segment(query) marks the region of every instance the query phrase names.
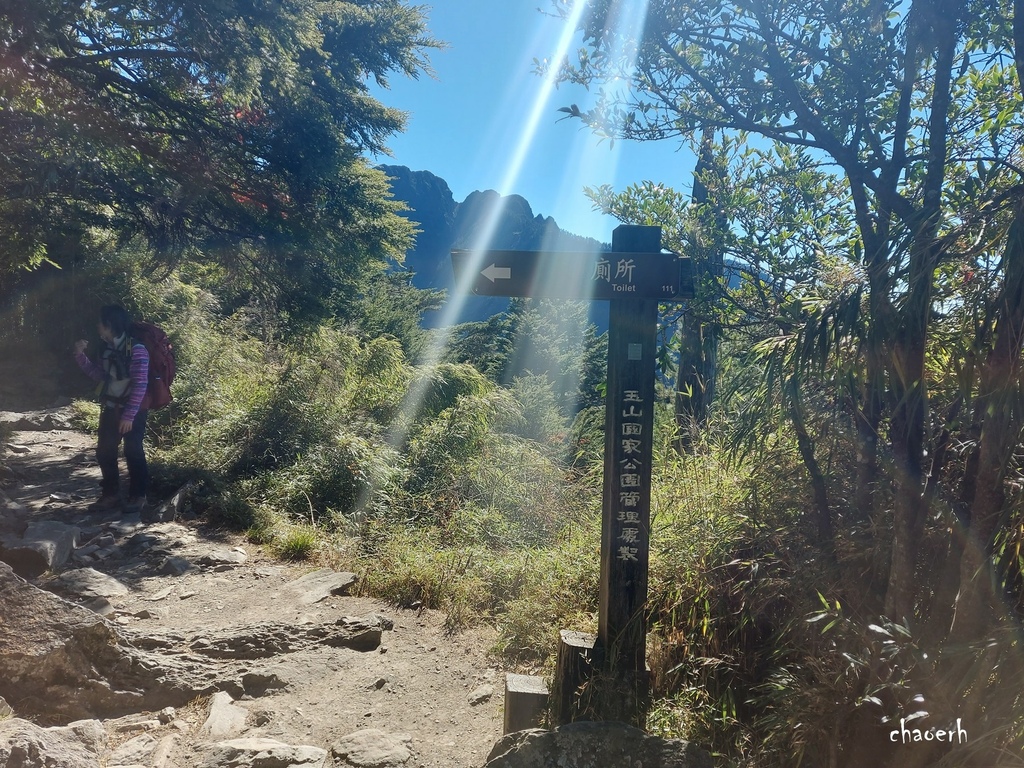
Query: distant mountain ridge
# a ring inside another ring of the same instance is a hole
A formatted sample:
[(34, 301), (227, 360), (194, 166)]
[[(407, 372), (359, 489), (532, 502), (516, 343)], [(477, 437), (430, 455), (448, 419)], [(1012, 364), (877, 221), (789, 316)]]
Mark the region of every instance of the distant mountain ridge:
[[(451, 297), (454, 284), (450, 255), (451, 249), (470, 247), (493, 219), (493, 232), (488, 247), (494, 249), (527, 250), (594, 250), (608, 247), (591, 238), (583, 237), (561, 230), (553, 218), (534, 214), (528, 201), (519, 195), (502, 196), (494, 190), (474, 191), (461, 203), (457, 203), (445, 180), (428, 171), (413, 171), (406, 166), (380, 165), (380, 169), (390, 177), (393, 197), (406, 204), (408, 210), (400, 213), (422, 231), (417, 235), (415, 247), (407, 253), (405, 267), (414, 273), (413, 284), (420, 288), (445, 289)], [(492, 297), (469, 297), (453, 323), (485, 319), (507, 308), (508, 299)], [(440, 319), (436, 316), (425, 318), (425, 325), (435, 325)]]

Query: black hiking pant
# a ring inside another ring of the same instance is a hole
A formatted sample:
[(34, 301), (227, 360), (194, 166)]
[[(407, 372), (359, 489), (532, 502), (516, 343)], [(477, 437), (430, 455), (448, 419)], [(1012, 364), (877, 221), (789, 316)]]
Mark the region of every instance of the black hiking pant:
[[(120, 481), (118, 463), (118, 450), (123, 437), (120, 433), (121, 407), (103, 407), (100, 416), (96, 457), (102, 473), (101, 489), (104, 495), (114, 495), (119, 493)], [(143, 446), (143, 441), (148, 413), (148, 410), (140, 410), (134, 420), (131, 431), (123, 436), (125, 460), (129, 476), (129, 498), (145, 496), (148, 485), (148, 468)]]

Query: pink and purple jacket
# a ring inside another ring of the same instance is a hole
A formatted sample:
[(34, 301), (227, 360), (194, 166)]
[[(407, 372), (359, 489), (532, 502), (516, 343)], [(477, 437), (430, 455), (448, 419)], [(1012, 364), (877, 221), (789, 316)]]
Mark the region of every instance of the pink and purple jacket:
[[(148, 384), (149, 352), (142, 343), (133, 343), (131, 351), (131, 359), (129, 372), (130, 384), (126, 396), (117, 400), (123, 405), (122, 420), (134, 421), (147, 390)], [(106, 360), (104, 365), (96, 365), (84, 353), (76, 352), (74, 356), (77, 363), (84, 373), (95, 381), (105, 382), (110, 378), (109, 365)]]

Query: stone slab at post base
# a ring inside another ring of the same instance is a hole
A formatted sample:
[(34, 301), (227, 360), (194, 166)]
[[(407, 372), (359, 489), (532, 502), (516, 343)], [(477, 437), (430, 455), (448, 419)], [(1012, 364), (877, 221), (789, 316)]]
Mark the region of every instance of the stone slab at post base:
[(542, 677), (537, 676), (506, 673), (504, 720), (503, 734), (506, 734), (522, 730), (542, 727), (548, 705), (549, 694), (547, 685)]
[(569, 630), (561, 630), (557, 655), (555, 676), (552, 693), (552, 726), (562, 725), (582, 719), (587, 719), (579, 709), (579, 697), (581, 689), (591, 676), (594, 646), (597, 635)]

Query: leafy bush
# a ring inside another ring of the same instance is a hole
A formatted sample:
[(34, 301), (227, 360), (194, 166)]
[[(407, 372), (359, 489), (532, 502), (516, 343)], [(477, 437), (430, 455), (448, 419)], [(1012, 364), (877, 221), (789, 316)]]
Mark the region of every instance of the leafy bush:
[(508, 431), (521, 437), (541, 444), (560, 448), (566, 437), (567, 421), (560, 411), (553, 386), (544, 374), (515, 377), (509, 390), (520, 406), (523, 417), (518, 423), (509, 426)]
[(515, 401), (503, 390), (494, 390), (483, 395), (469, 394), (460, 396), (432, 420), (425, 421), (410, 441), (408, 451), (410, 471), (407, 488), (412, 497), (427, 504), (427, 510), (441, 517), (446, 517), (471, 495), (465, 470), (468, 464), (476, 458), (483, 449), (494, 421), (516, 418), (519, 414)]
[(435, 366), (417, 369), (410, 386), (407, 400), (411, 409), (412, 418), (421, 423), (428, 422), (454, 406), (461, 397), (481, 397), (493, 388), (481, 373), (472, 366), (464, 363), (442, 363)]
[(94, 435), (98, 433), (99, 426), (100, 408), (99, 403), (82, 400), (74, 400), (71, 407), (72, 413), (69, 420), (72, 426), (76, 429)]
[(352, 525), (372, 513), (381, 514), (386, 511), (388, 501), (400, 485), (402, 477), (402, 457), (392, 448), (381, 442), (372, 442), (366, 438), (344, 431), (337, 433), (331, 441), (324, 440), (286, 466), (271, 472), (266, 479), (262, 503), (292, 519), (306, 519), (311, 524), (331, 530), (340, 529), (354, 530)]
[(537, 444), (514, 436), (490, 434), (477, 454), (467, 462), (461, 485), (462, 506), (454, 513), (449, 526), (455, 541), (478, 543), (495, 548), (515, 548), (551, 545), (575, 503), (565, 483), (564, 470)]
[(315, 528), (311, 526), (294, 525), (289, 527), (273, 540), (272, 544), (274, 552), (282, 559), (294, 561), (308, 559), (318, 547), (321, 538)]

